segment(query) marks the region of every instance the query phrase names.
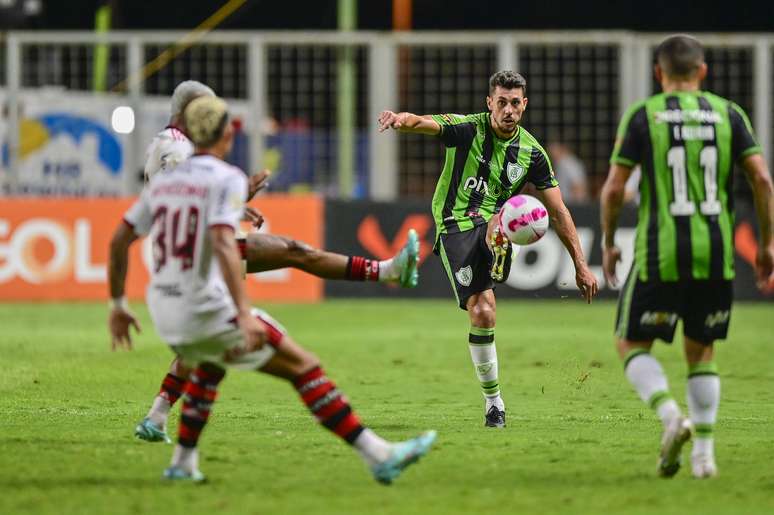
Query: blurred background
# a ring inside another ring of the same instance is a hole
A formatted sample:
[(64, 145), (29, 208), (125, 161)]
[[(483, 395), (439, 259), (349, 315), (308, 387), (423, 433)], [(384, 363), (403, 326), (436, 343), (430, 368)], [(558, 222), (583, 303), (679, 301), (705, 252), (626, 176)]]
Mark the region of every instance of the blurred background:
[[(192, 78), (206, 83), (231, 102), (238, 138), (230, 160), (249, 173), (268, 166), (273, 172), (269, 202), (278, 202), (267, 231), (294, 232), (302, 213), (322, 213), (307, 240), (345, 252), (385, 256), (400, 245), (407, 221), (422, 228), (428, 249), (433, 238), (428, 206), (443, 162), (443, 147), (433, 138), (376, 132), (376, 118), (381, 109), (406, 110), (420, 114), (483, 112), (489, 76), (498, 69), (516, 69), (528, 79), (529, 107), (521, 123), (546, 146), (592, 262), (598, 261), (598, 200), (619, 117), (628, 104), (659, 90), (652, 77), (653, 50), (665, 35), (675, 31), (696, 33), (706, 46), (709, 74), (704, 87), (737, 102), (749, 113), (767, 157), (771, 155), (774, 26), (750, 1), (716, 6), (706, 2), (507, 2), (446, 0), (335, 0), (283, 2), (255, 0), (205, 1), (90, 1), (0, 0), (0, 102), (2, 106), (0, 180), (5, 208), (0, 213), (0, 239), (5, 238), (5, 263), (0, 258), (0, 282), (22, 281), (24, 291), (62, 276), (78, 278), (78, 264), (88, 263), (81, 276), (102, 280), (102, 231), (77, 227), (78, 213), (103, 213), (100, 218), (114, 220), (121, 214), (97, 210), (94, 198), (132, 197), (141, 190), (145, 147), (169, 119), (169, 96), (177, 83)], [(575, 288), (569, 262), (555, 236), (549, 236), (520, 257), (523, 274), (511, 281), (505, 295), (560, 296)], [(62, 202), (75, 214), (58, 237), (55, 228), (19, 231), (35, 213), (21, 215), (21, 207), (43, 199)], [(742, 277), (749, 272), (755, 241), (745, 180), (735, 181), (740, 217), (737, 244)], [(439, 266), (431, 266), (416, 297), (449, 294)], [(360, 295), (359, 285), (316, 285), (316, 295)], [(761, 298), (748, 284), (736, 292), (744, 298)], [(630, 202), (637, 203), (636, 176), (629, 186)], [(631, 216), (621, 235), (631, 238)], [(60, 250), (62, 241), (72, 241), (72, 249)], [(311, 207), (294, 207), (293, 202), (308, 202)]]

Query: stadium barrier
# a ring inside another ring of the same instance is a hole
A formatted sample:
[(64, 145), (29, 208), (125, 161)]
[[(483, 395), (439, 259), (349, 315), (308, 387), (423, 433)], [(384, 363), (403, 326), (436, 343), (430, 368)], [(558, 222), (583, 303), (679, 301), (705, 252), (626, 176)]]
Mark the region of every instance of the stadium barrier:
[[(107, 273), (108, 245), (114, 229), (134, 198), (110, 199), (21, 199), (7, 198), (0, 202), (0, 301), (31, 300), (99, 300), (108, 298)], [(262, 231), (290, 235), (317, 247), (322, 244), (324, 202), (317, 196), (266, 195), (257, 202), (267, 221)], [(316, 301), (322, 297), (322, 280), (295, 270), (280, 270), (248, 276), (247, 282), (251, 298), (258, 301)], [(130, 299), (143, 299), (148, 278), (148, 265), (151, 261), (151, 247), (147, 239), (131, 249), (130, 268), (127, 284), (127, 294)]]
[[(371, 255), (380, 259), (390, 257), (404, 244), (408, 228), (413, 227), (418, 231), (421, 242), (420, 286), (413, 290), (394, 288), (365, 288), (357, 283), (325, 282), (325, 297), (448, 297), (453, 300), (453, 293), (439, 258), (431, 254), (435, 233), (428, 202), (411, 201), (398, 203), (359, 201), (352, 202), (331, 200), (326, 203), (326, 247), (343, 253)], [(510, 277), (505, 284), (498, 286), (497, 293), (500, 298), (516, 298), (573, 299), (578, 296), (572, 263), (561, 242), (551, 229), (539, 242), (523, 248), (515, 258)], [(774, 284), (767, 294), (761, 294), (755, 286), (752, 264), (755, 256), (754, 224), (745, 210), (740, 210), (735, 238), (737, 278), (735, 282), (735, 298), (739, 300), (774, 300)], [(593, 272), (600, 280), (600, 297), (616, 298), (617, 290), (605, 284), (601, 268), (601, 233), (599, 227), (599, 208), (595, 205), (570, 207), (576, 224), (582, 247)], [(623, 254), (623, 263), (619, 267), (619, 277), (621, 284), (631, 264), (636, 213), (630, 209), (624, 211), (617, 235)]]
[[(523, 124), (542, 143), (560, 142), (568, 145), (585, 165), (593, 193), (602, 185), (619, 118), (628, 105), (658, 90), (653, 75), (654, 52), (665, 33), (618, 31), (311, 31), (211, 31), (146, 80), (137, 80), (136, 69), (188, 35), (178, 31), (37, 31), (5, 32), (0, 43), (0, 104), (5, 106), (0, 124), (0, 189), (12, 196), (55, 193), (64, 195), (135, 194), (143, 187), (138, 173), (148, 141), (167, 122), (170, 92), (176, 83), (196, 76), (228, 100), (243, 132), (237, 162), (246, 169), (273, 168), (277, 184), (302, 186), (327, 195), (396, 201), (403, 198), (428, 199), (434, 191), (442, 149), (435, 138), (378, 131), (376, 120), (382, 108), (427, 113), (467, 113), (483, 111), (488, 78), (496, 69), (514, 69), (523, 73), (530, 85), (530, 102)], [(735, 101), (748, 112), (766, 156), (774, 156), (774, 73), (774, 33), (702, 33), (709, 73), (702, 87)], [(93, 48), (107, 48), (106, 93), (94, 93)], [(355, 88), (340, 88), (336, 78), (342, 48), (354, 55)], [(349, 97), (350, 116), (337, 115), (344, 89)], [(117, 123), (118, 107), (124, 115), (132, 113), (136, 124)], [(336, 136), (355, 133), (356, 142)]]
[[(326, 297), (405, 297), (410, 298), (453, 297), (448, 279), (432, 249), (435, 233), (428, 203), (419, 201), (395, 203), (385, 202), (324, 200), (314, 195), (272, 195), (261, 196), (255, 203), (267, 218), (263, 231), (291, 236), (313, 245), (345, 254), (363, 255), (383, 259), (393, 255), (404, 245), (408, 228), (416, 228), (421, 240), (420, 287), (410, 290), (373, 284), (321, 280), (296, 270), (281, 270), (250, 275), (247, 280), (249, 294), (255, 301), (316, 301)], [(9, 198), (0, 203), (0, 301), (33, 300), (98, 300), (107, 298), (107, 270), (108, 244), (114, 228), (134, 199), (29, 199)], [(557, 236), (551, 230), (542, 240), (518, 253), (508, 282), (498, 287), (498, 297), (571, 299), (577, 295), (572, 264)], [(735, 298), (749, 300), (774, 300), (774, 285), (763, 295), (755, 288), (752, 265), (755, 257), (755, 230), (750, 208), (740, 208), (735, 236), (737, 279), (735, 283)], [(583, 248), (594, 273), (602, 278), (598, 206), (571, 207)], [(143, 298), (150, 260), (150, 246), (147, 240), (132, 249), (127, 295), (136, 301)], [(630, 266), (635, 212), (625, 211), (618, 235), (624, 253), (621, 273)], [(602, 283), (601, 297), (615, 298), (618, 292)]]

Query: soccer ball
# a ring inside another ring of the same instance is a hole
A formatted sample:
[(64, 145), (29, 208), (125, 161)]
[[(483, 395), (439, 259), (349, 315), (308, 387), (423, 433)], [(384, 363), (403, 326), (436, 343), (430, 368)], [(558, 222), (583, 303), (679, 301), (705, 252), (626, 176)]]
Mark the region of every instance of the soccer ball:
[(498, 215), (500, 231), (513, 243), (519, 245), (528, 245), (536, 242), (544, 235), (548, 228), (549, 222), (548, 212), (543, 204), (534, 197), (526, 195), (516, 195), (508, 200), (503, 206)]

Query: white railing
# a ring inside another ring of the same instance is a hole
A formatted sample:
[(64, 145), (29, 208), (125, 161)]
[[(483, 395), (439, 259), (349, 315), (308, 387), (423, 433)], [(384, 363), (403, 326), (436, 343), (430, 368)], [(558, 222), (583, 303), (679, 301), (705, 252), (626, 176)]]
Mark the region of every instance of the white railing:
[[(483, 108), (486, 78), (472, 73), (479, 58), (454, 49), (483, 49), (491, 72), (503, 68), (534, 70), (526, 74), (539, 76), (544, 88), (528, 89), (531, 100), (525, 125), (540, 136), (556, 129), (563, 135), (591, 130), (593, 134), (579, 134), (574, 142), (594, 173), (599, 174), (605, 151), (613, 143), (609, 133), (615, 119), (628, 104), (653, 92), (652, 50), (667, 34), (612, 31), (363, 32), (212, 32), (202, 37), (196, 47), (234, 45), (245, 49), (244, 59), (223, 63), (208, 57), (205, 64), (213, 69), (207, 80), (246, 81), (244, 97), (237, 99), (247, 114), (246, 130), (250, 141), (250, 168), (262, 166), (266, 140), (263, 120), (287, 111), (290, 118), (315, 118), (331, 134), (337, 134), (336, 107), (329, 108), (337, 83), (326, 64), (313, 61), (295, 64), (282, 55), (282, 48), (356, 46), (366, 53), (359, 69), (361, 90), (355, 93), (363, 110), (355, 127), (366, 136), (368, 189), (371, 199), (394, 199), (402, 194), (428, 196), (427, 186), (440, 170), (439, 152), (414, 138), (392, 133), (377, 134), (375, 119), (383, 108), (424, 110), (434, 108), (449, 112)], [(4, 36), (6, 82), (1, 89), (7, 104), (8, 181), (14, 181), (19, 155), (19, 97), (46, 82), (34, 74), (50, 73), (44, 62), (34, 70), (23, 58), (25, 49), (104, 45), (121, 48), (121, 63), (111, 63), (127, 74), (126, 92), (109, 94), (140, 111), (150, 96), (157, 98), (137, 73), (149, 57), (150, 47), (176, 44), (187, 34), (176, 31), (118, 31), (102, 34), (90, 32), (8, 32)], [(705, 46), (726, 56), (724, 66), (728, 76), (739, 75), (740, 87), (751, 95), (748, 107), (767, 157), (772, 155), (772, 53), (774, 34), (699, 34)], [(609, 74), (601, 79), (583, 68), (586, 58), (569, 57), (558, 69), (550, 60), (527, 61), (529, 49), (542, 48), (614, 48)], [(618, 92), (606, 101), (613, 104), (615, 116), (592, 122), (576, 119), (587, 116), (582, 100), (593, 94), (598, 101), (611, 96), (610, 91)], [(327, 161), (310, 163), (314, 176), (320, 176), (329, 193), (343, 171), (335, 171), (334, 147), (325, 151)], [(162, 73), (173, 83), (188, 78), (195, 59), (185, 54), (177, 57)], [(139, 169), (145, 144), (139, 131), (130, 135), (127, 169)], [(568, 69), (579, 82), (576, 92), (557, 89), (553, 97), (547, 96), (548, 89), (564, 81)], [(89, 73), (89, 62), (76, 60), (65, 64), (65, 76)], [(132, 174), (127, 174), (126, 192), (136, 191), (137, 185)], [(744, 103), (725, 90), (723, 83), (713, 83), (718, 93)], [(415, 76), (432, 77), (432, 89), (418, 82)], [(273, 58), (283, 76), (272, 77)], [(547, 102), (547, 98), (562, 98), (557, 105)], [(336, 147), (330, 137), (320, 144)], [(585, 91), (583, 84), (593, 84), (594, 91)], [(751, 78), (739, 74), (751, 68)], [(434, 54), (431, 49), (451, 50)], [(722, 54), (737, 49), (742, 53)], [(710, 78), (714, 67), (710, 60)]]

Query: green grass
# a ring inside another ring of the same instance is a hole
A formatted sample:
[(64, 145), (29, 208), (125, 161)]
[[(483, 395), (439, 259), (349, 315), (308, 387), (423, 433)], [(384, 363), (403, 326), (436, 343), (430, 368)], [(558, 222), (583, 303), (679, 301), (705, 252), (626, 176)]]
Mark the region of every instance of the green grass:
[[(155, 335), (145, 309), (140, 310), (144, 329), (133, 352), (109, 352), (103, 304), (0, 304), (0, 414), (0, 514), (95, 513), (322, 514), (625, 513), (774, 513), (774, 408), (772, 403), (774, 319), (771, 305), (736, 305), (729, 340), (718, 348), (723, 397), (716, 433), (720, 477), (711, 481), (693, 481), (685, 468), (673, 481), (654, 477), (660, 428), (655, 416), (641, 403), (623, 377), (621, 365), (613, 350), (611, 331), (614, 306), (605, 302), (588, 307), (576, 300), (500, 302), (497, 339), (504, 397), (508, 405), (508, 429), (494, 430), (482, 428), (482, 401), (466, 346), (467, 318), (448, 301), (344, 301), (312, 305), (275, 305), (268, 308), (303, 345), (317, 353), (332, 378), (348, 396), (366, 424), (390, 439), (404, 439), (432, 427), (440, 437), (432, 453), (389, 488), (375, 484), (358, 457), (346, 446), (314, 423), (289, 386), (269, 377), (233, 371), (226, 380), (201, 443), (202, 469), (212, 480), (205, 486), (163, 484), (159, 478), (171, 455), (172, 446), (135, 441), (131, 434), (155, 393), (172, 355)], [(655, 351), (667, 370), (675, 397), (684, 400), (685, 368), (680, 349), (659, 345)]]

